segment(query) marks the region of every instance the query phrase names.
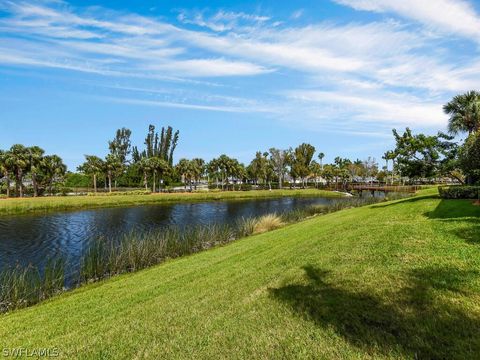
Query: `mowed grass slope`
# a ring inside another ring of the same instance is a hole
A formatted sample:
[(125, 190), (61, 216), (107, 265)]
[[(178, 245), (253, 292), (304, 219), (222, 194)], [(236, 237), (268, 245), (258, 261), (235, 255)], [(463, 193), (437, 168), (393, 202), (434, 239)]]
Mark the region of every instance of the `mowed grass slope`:
[(107, 195), (89, 196), (63, 196), (28, 198), (18, 198), (0, 199), (0, 215), (5, 214), (20, 214), (35, 211), (47, 211), (70, 210), (92, 208), (123, 206), (129, 206), (178, 202), (233, 200), (262, 198), (315, 196), (320, 197), (341, 197), (345, 195), (337, 192), (314, 189), (290, 190), (281, 190), (229, 191), (195, 192), (191, 193), (164, 193), (145, 195), (115, 195), (111, 196)]
[(57, 347), (64, 358), (121, 358), (271, 359), (286, 358), (297, 359), (436, 358), (461, 359), (478, 357), (480, 349), (480, 209), (463, 200), (441, 200), (430, 191), (425, 196), (348, 210), (314, 218), (295, 225), (238, 241), (230, 245), (166, 263), (139, 273), (117, 277), (108, 281), (87, 286), (34, 307), (0, 316), (0, 337), (2, 347), (46, 348)]

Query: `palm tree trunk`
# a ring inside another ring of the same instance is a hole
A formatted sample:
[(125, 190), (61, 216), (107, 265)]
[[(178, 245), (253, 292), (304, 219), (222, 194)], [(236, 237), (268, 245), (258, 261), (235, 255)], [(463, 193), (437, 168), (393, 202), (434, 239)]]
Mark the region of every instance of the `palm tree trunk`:
[(395, 159), (393, 159), (392, 162), (392, 186), (394, 182), (394, 176), (395, 174), (394, 169), (395, 163)]
[(24, 193), (23, 184), (23, 175), (22, 171), (19, 171), (18, 176), (19, 187), (19, 191), (20, 197), (23, 197)]
[(108, 181), (109, 193), (112, 193), (112, 175), (109, 171), (108, 176)]
[(156, 171), (154, 171), (153, 174), (153, 183), (152, 185), (153, 193), (157, 192), (156, 191)]
[(95, 174), (93, 174), (94, 190), (95, 195), (97, 192), (97, 175)]
[(148, 191), (148, 178), (147, 171), (144, 171), (144, 182), (145, 190)]
[(19, 195), (19, 178), (18, 173), (15, 173), (15, 196), (18, 197)]
[(34, 192), (34, 197), (37, 197), (38, 195), (38, 186), (37, 182), (36, 175), (35, 173), (32, 173), (32, 180)]
[(6, 189), (7, 193), (7, 198), (11, 197), (10, 196), (10, 179), (8, 175), (8, 172), (5, 173), (6, 182), (7, 190)]

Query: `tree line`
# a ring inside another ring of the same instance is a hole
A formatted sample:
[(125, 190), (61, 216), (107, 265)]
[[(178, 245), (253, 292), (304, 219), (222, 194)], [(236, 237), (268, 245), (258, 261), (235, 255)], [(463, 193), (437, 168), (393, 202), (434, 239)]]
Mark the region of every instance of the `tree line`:
[[(385, 165), (380, 168), (375, 159), (370, 157), (364, 160), (336, 157), (332, 163), (324, 164), (325, 153), (316, 153), (315, 146), (305, 143), (288, 149), (271, 148), (265, 151), (258, 151), (248, 165), (224, 154), (207, 162), (202, 158), (180, 159), (175, 165), (174, 156), (180, 137), (180, 132), (169, 126), (162, 127), (159, 132), (153, 124), (149, 126), (142, 149), (131, 144), (131, 130), (124, 128), (118, 129), (113, 139), (108, 142), (109, 154), (104, 158), (94, 155), (85, 155), (85, 162), (77, 168), (78, 173), (67, 173), (62, 159), (57, 155), (45, 155), (45, 151), (37, 146), (28, 147), (18, 144), (14, 145), (8, 150), (0, 151), (0, 193), (22, 197), (28, 192), (35, 196), (47, 193), (52, 194), (56, 186), (63, 183), (65, 179), (81, 176), (81, 180), (90, 179), (86, 185), (92, 184), (95, 193), (101, 185), (111, 193), (115, 187), (144, 187), (147, 191), (157, 192), (164, 187), (181, 184), (192, 191), (202, 181), (220, 189), (240, 188), (242, 183), (270, 188), (282, 188), (286, 185), (306, 187), (310, 181), (317, 188), (321, 183), (338, 187), (352, 181), (380, 181), (393, 184), (402, 181), (423, 181), (445, 177), (464, 183), (474, 184), (480, 181), (480, 93), (475, 90), (456, 96), (442, 108), (449, 116), (448, 133), (439, 132), (435, 135), (415, 134), (408, 128), (402, 133), (394, 129), (395, 148), (384, 153), (383, 158)], [(466, 134), (466, 140), (456, 140), (459, 134)]]
[(26, 177), (30, 180), (33, 196), (38, 196), (46, 191), (51, 193), (55, 184), (62, 181), (67, 169), (61, 158), (57, 155), (45, 155), (45, 151), (41, 148), (37, 146), (26, 147), (20, 144), (15, 144), (8, 150), (0, 150), (0, 178), (4, 184), (0, 189), (4, 188), (7, 197), (11, 196), (11, 184), (14, 183), (14, 190), (16, 195), (20, 197), (24, 196), (26, 188)]
[[(439, 132), (435, 135), (415, 134), (408, 128), (402, 133), (393, 130), (396, 145), (395, 149), (386, 152), (383, 157), (387, 162), (392, 161), (394, 170), (402, 176), (411, 179), (428, 179), (442, 177), (456, 179), (459, 183), (474, 184), (480, 182), (480, 91), (471, 91), (455, 96), (452, 100), (443, 106), (444, 112), (449, 116), (447, 133)], [(457, 140), (459, 135), (467, 135), (465, 140)]]

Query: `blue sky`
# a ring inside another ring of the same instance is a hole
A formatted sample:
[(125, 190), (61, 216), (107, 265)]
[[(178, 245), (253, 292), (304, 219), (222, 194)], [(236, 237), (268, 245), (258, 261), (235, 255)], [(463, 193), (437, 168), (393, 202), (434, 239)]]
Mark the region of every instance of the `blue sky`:
[(391, 128), (409, 128), (430, 133), (445, 129), (447, 119), (441, 108), (454, 94), (477, 88), (480, 83), (480, 3), (463, 0), (316, 0), (288, 2), (270, 1), (122, 1), (118, 0), (104, 1), (10, 1), (0, 0), (0, 148), (7, 148), (16, 143), (41, 145), (48, 153), (59, 153), (73, 171), (86, 154), (106, 155), (108, 142), (117, 128), (125, 126), (133, 131), (133, 143), (141, 146), (149, 124), (170, 125), (181, 131), (181, 137), (176, 157), (201, 157), (208, 159), (226, 153), (248, 163), (257, 150), (266, 150), (272, 146), (284, 148), (304, 142), (312, 143), (330, 161), (336, 156), (353, 158), (380, 157), (392, 144)]

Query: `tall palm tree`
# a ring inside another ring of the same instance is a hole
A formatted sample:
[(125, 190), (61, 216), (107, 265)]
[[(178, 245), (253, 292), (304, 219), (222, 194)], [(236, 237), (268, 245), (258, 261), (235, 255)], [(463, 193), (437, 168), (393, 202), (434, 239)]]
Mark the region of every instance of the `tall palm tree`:
[(42, 163), (43, 171), (46, 176), (49, 192), (51, 195), (52, 191), (54, 182), (58, 180), (64, 176), (66, 172), (67, 168), (60, 157), (57, 155), (49, 155), (44, 157)]
[(210, 184), (210, 179), (213, 178), (215, 179), (216, 188), (218, 189), (219, 185), (218, 176), (219, 178), (219, 164), (218, 159), (213, 159), (206, 165), (206, 169), (208, 177), (208, 181)]
[(467, 93), (455, 96), (451, 101), (444, 105), (443, 111), (450, 116), (448, 126), (448, 130), (451, 134), (455, 135), (461, 132), (467, 132), (470, 134), (474, 132), (478, 132), (480, 129), (480, 92), (474, 91), (469, 91)]
[(4, 151), (0, 150), (0, 172), (3, 176), (5, 178), (6, 188), (6, 193), (7, 197), (10, 197), (10, 175), (11, 171), (9, 157), (10, 155), (8, 151)]
[(108, 154), (104, 162), (104, 170), (107, 176), (109, 192), (111, 193), (112, 191), (112, 179), (115, 173), (116, 174), (122, 166), (121, 160), (116, 156), (111, 154)]
[[(386, 151), (382, 157), (383, 161), (384, 159), (386, 164), (385, 168), (386, 174), (388, 174), (388, 166), (390, 158), (390, 155), (391, 151)], [(388, 181), (389, 180), (384, 181), (387, 183)], [(389, 175), (385, 175), (387, 176)], [(387, 178), (388, 180), (388, 177)]]
[(157, 174), (159, 175), (158, 180), (162, 180), (162, 178), (167, 172), (169, 168), (169, 163), (165, 160), (157, 156), (148, 159), (151, 169), (153, 173), (153, 185), (152, 189), (154, 193), (156, 192), (156, 188)]
[(177, 173), (182, 177), (182, 180), (184, 184), (185, 189), (185, 191), (188, 183), (191, 192), (192, 188), (192, 181), (194, 177), (194, 166), (193, 162), (187, 159), (183, 158), (182, 160), (181, 158), (175, 168)]
[(38, 197), (38, 176), (41, 171), (42, 164), (43, 160), (44, 150), (37, 146), (33, 146), (28, 148), (27, 148), (29, 155), (29, 169), (32, 180), (32, 182), (34, 193), (34, 197)]
[(318, 156), (320, 163), (321, 168), (323, 171), (323, 160), (325, 156), (326, 155), (322, 152), (321, 151), (318, 155)]
[(92, 155), (85, 155), (86, 160), (82, 165), (78, 167), (78, 170), (92, 176), (93, 178), (94, 192), (97, 193), (97, 176), (102, 173), (103, 170), (105, 166), (104, 161), (100, 158), (96, 156)]
[(28, 170), (29, 160), (29, 155), (28, 151), (26, 147), (20, 144), (16, 144), (11, 147), (9, 154), (10, 155), (7, 159), (8, 164), (12, 169), (15, 177), (16, 189), (16, 193), (22, 198), (24, 194), (24, 187), (23, 180), (25, 172)]
[(197, 184), (198, 184), (205, 173), (205, 162), (203, 159), (199, 158), (195, 158), (191, 160), (192, 164), (193, 176), (193, 178), (195, 182), (195, 189), (197, 189)]

